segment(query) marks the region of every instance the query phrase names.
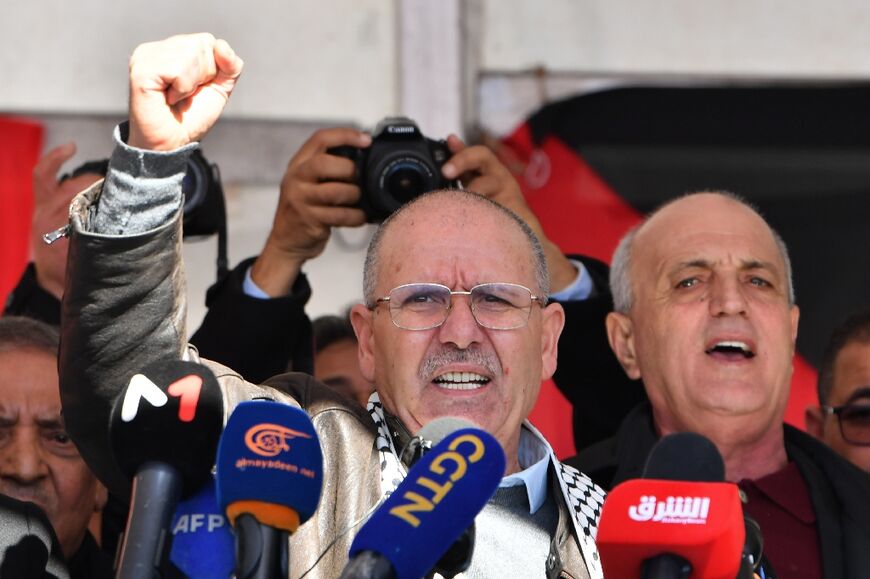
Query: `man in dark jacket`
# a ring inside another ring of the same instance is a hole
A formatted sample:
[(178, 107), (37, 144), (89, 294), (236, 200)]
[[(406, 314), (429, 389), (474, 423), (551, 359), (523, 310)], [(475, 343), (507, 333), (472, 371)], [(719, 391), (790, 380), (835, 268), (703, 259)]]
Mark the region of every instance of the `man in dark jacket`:
[(754, 210), (732, 195), (714, 193), (688, 195), (661, 208), (623, 239), (614, 255), (610, 279), (615, 311), (607, 316), (608, 341), (629, 378), (642, 380), (650, 401), (637, 407), (623, 422), (616, 437), (583, 450), (574, 462), (605, 488), (641, 475), (648, 452), (660, 436), (683, 431), (698, 432), (714, 442), (725, 460), (727, 480), (739, 483), (747, 499), (744, 509), (761, 524), (767, 555), (778, 577), (854, 577), (863, 575), (870, 564), (870, 478), (810, 437), (782, 424), (788, 396), (798, 319), (787, 251), (781, 240)]

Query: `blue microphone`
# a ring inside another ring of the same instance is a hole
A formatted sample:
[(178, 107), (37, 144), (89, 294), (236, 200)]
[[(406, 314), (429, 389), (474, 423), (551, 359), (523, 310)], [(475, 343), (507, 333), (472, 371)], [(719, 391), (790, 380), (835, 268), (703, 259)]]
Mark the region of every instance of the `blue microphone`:
[(217, 455), (217, 495), (219, 504), (236, 531), (236, 575), (238, 579), (268, 578), (287, 575), (289, 566), (288, 536), (312, 516), (318, 505), (322, 487), (322, 454), (318, 438), (310, 419), (304, 411), (285, 404), (265, 401), (239, 403), (229, 419), (220, 440)]
[(195, 495), (178, 503), (170, 528), (173, 536), (169, 559), (185, 576), (191, 579), (210, 579), (216, 577), (230, 577), (235, 567), (234, 546), (235, 540), (222, 509), (218, 506), (214, 479), (210, 478)]
[(443, 555), (473, 522), (475, 518), (496, 491), (505, 471), (506, 459), (500, 443), (488, 433), (476, 428), (463, 428), (448, 435), (418, 460), (403, 481), (360, 530), (353, 542), (349, 553), (351, 560), (342, 575), (342, 579), (354, 579), (380, 577), (395, 577), (399, 579), (418, 579), (433, 569)]

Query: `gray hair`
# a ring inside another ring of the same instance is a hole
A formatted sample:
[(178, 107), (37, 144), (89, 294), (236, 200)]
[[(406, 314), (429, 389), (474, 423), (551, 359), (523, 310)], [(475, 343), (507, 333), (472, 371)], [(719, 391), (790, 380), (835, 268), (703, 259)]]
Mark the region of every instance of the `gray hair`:
[(0, 317), (0, 352), (6, 352), (23, 349), (34, 349), (43, 351), (57, 357), (59, 345), (59, 333), (56, 328), (40, 321), (25, 317), (15, 316)]
[(398, 220), (401, 215), (423, 200), (436, 197), (444, 197), (478, 203), (494, 209), (517, 225), (527, 239), (531, 250), (538, 290), (545, 304), (550, 292), (549, 275), (545, 253), (540, 241), (526, 222), (513, 211), (482, 195), (462, 189), (442, 189), (426, 193), (405, 204), (388, 217), (378, 228), (369, 244), (364, 265), (363, 288), (365, 303), (370, 308), (374, 307), (378, 297), (375, 293), (379, 271), (379, 263), (382, 241), (391, 224)]
[(636, 236), (643, 226), (654, 216), (672, 204), (684, 198), (699, 194), (710, 193), (716, 194), (736, 202), (745, 207), (760, 217), (766, 224), (773, 237), (784, 264), (785, 272), (788, 285), (788, 295), (789, 303), (793, 305), (796, 299), (793, 281), (792, 267), (786, 244), (780, 235), (767, 222), (756, 207), (739, 195), (725, 191), (699, 191), (686, 194), (665, 203), (652, 212), (639, 224), (631, 228), (622, 238), (617, 246), (612, 258), (609, 281), (614, 304), (614, 310), (621, 313), (627, 313), (631, 310), (633, 303), (633, 293), (630, 272), (632, 247)]

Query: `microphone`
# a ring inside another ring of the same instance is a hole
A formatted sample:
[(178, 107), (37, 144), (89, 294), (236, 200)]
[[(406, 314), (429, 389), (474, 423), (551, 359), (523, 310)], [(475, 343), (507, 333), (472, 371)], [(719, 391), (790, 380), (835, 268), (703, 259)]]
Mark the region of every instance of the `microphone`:
[(209, 579), (217, 577), (230, 577), (235, 569), (234, 545), (235, 539), (230, 529), (229, 523), (218, 505), (214, 480), (210, 478), (196, 494), (180, 502), (177, 507), (171, 523), (172, 544), (168, 559), (184, 576), (193, 579)]
[(596, 541), (606, 577), (641, 577), (645, 579), (679, 578), (684, 579), (734, 579), (741, 572), (745, 533), (743, 514), (737, 485), (724, 482), (724, 463), (715, 445), (703, 436), (692, 433), (680, 433), (663, 437), (650, 452), (642, 479), (629, 480), (615, 487), (608, 495), (603, 506)]
[(322, 487), (322, 454), (318, 438), (310, 419), (304, 411), (288, 405), (269, 401), (240, 402), (229, 419), (218, 446), (216, 483), (218, 503), (235, 529), (236, 537), (236, 578), (243, 579), (286, 577), (289, 569), (288, 536), (312, 516), (318, 505)]
[[(430, 422), (421, 428), (417, 435), (408, 442), (402, 452), (400, 459), (410, 468), (414, 466), (421, 457), (450, 434), (462, 428), (477, 428), (476, 424), (464, 419), (446, 416), (438, 418)], [(473, 522), (465, 529), (432, 568), (446, 579), (450, 579), (467, 570), (470, 565), (475, 543), (475, 523)]]
[(165, 558), (171, 538), (169, 527), (172, 515), (180, 499), (193, 493), (209, 479), (223, 419), (223, 403), (220, 388), (213, 373), (203, 365), (185, 361), (173, 360), (152, 363), (133, 376), (114, 404), (110, 417), (110, 436), (115, 460), (121, 471), (133, 481), (131, 505), (119, 557), (118, 577), (135, 579), (156, 577)]
[(489, 434), (477, 428), (462, 428), (446, 436), (419, 459), (409, 471), (407, 476), (359, 531), (350, 548), (350, 562), (341, 575), (342, 579), (382, 578), (417, 579), (427, 574), (444, 554), (472, 523), (475, 517), (496, 491), (505, 471), (506, 459), (500, 444)]

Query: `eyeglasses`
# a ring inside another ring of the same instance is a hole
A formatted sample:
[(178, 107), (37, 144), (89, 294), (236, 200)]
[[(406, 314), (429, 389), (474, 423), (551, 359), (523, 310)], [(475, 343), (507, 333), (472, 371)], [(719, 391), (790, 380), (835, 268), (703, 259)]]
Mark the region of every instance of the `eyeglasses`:
[(477, 323), (484, 328), (499, 330), (509, 330), (525, 326), (529, 320), (532, 303), (536, 302), (543, 307), (547, 298), (532, 295), (531, 290), (521, 285), (509, 283), (487, 283), (478, 285), (467, 291), (453, 291), (444, 285), (431, 283), (413, 283), (399, 286), (391, 290), (388, 296), (377, 299), (372, 309), (381, 303), (388, 303), (391, 319), (394, 325), (400, 328), (410, 330), (426, 330), (440, 326), (445, 322), (452, 307), (452, 295), (469, 295), (472, 314)]
[(834, 415), (837, 417), (841, 434), (844, 440), (848, 443), (860, 446), (870, 446), (870, 401), (863, 403), (858, 403), (852, 402), (838, 407), (822, 406), (823, 412), (827, 415)]

